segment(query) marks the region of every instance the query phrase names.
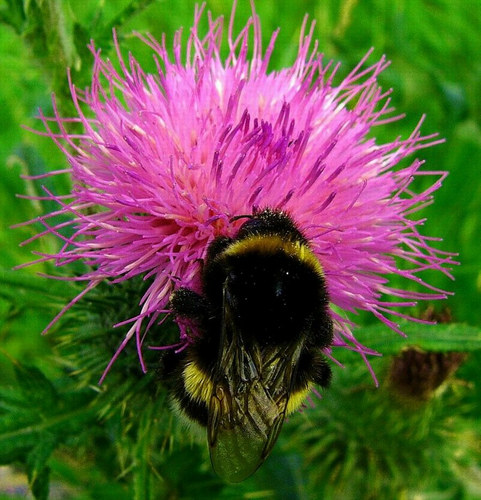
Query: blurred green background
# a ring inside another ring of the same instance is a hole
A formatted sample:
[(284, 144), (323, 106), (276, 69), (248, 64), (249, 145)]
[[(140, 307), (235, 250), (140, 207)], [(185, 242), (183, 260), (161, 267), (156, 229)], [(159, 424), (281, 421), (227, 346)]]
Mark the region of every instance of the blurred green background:
[[(257, 475), (237, 487), (225, 485), (211, 474), (205, 448), (192, 443), (176, 428), (161, 396), (149, 405), (134, 400), (110, 386), (118, 401), (109, 400), (105, 389), (92, 389), (103, 367), (90, 360), (94, 373), (75, 378), (79, 369), (75, 355), (59, 356), (67, 332), (75, 336), (75, 321), (43, 338), (39, 333), (74, 292), (73, 287), (35, 278), (37, 272), (50, 272), (47, 264), (12, 273), (12, 267), (32, 259), (31, 250), (54, 249), (58, 243), (48, 239), (34, 246), (19, 247), (19, 243), (33, 235), (33, 225), (12, 230), (9, 226), (35, 217), (54, 207), (15, 197), (38, 192), (38, 185), (20, 179), (20, 175), (64, 168), (65, 160), (50, 140), (35, 135), (21, 127), (40, 127), (35, 118), (39, 106), (47, 116), (52, 113), (50, 93), (55, 92), (65, 115), (73, 112), (68, 100), (67, 66), (79, 88), (88, 85), (93, 61), (85, 46), (91, 39), (113, 58), (111, 29), (116, 26), (124, 55), (130, 50), (149, 71), (155, 69), (149, 50), (131, 34), (133, 30), (152, 33), (158, 40), (166, 32), (169, 45), (177, 28), (184, 27), (184, 40), (193, 19), (193, 1), (100, 1), (6, 0), (0, 3), (0, 86), (2, 127), (0, 133), (0, 259), (2, 278), (0, 299), (0, 443), (11, 435), (2, 435), (2, 422), (34, 409), (31, 386), (21, 388), (21, 378), (44, 380), (32, 367), (37, 366), (46, 376), (39, 393), (53, 383), (56, 404), (71, 394), (87, 390), (85, 406), (93, 410), (81, 422), (99, 421), (103, 426), (96, 436), (81, 433), (73, 443), (64, 429), (52, 432), (54, 445), (37, 450), (37, 462), (32, 459), (33, 442), (45, 440), (45, 434), (37, 434), (21, 450), (1, 459), (15, 464), (21, 474), (26, 469), (38, 499), (46, 494), (40, 480), (47, 463), (53, 481), (52, 498), (366, 498), (481, 498), (480, 431), (481, 427), (479, 329), (481, 325), (481, 132), (481, 2), (477, 0), (302, 0), (284, 3), (259, 0), (255, 6), (261, 20), (265, 45), (274, 29), (281, 27), (270, 69), (293, 64), (303, 15), (316, 20), (315, 37), (327, 58), (342, 62), (341, 75), (348, 73), (372, 46), (371, 63), (384, 54), (393, 62), (380, 78), (383, 88), (393, 88), (392, 103), (405, 119), (374, 130), (381, 142), (407, 136), (424, 113), (423, 134), (438, 132), (447, 142), (419, 153), (429, 170), (449, 170), (449, 175), (433, 204), (415, 216), (427, 217), (423, 233), (444, 238), (439, 247), (459, 254), (454, 281), (435, 273), (426, 278), (438, 287), (455, 292), (442, 306), (450, 309), (449, 317), (459, 327), (442, 331), (437, 351), (472, 351), (449, 387), (420, 405), (399, 405), (384, 386), (390, 357), (374, 362), (382, 387), (376, 390), (363, 364), (345, 353), (346, 370), (336, 369), (333, 387), (316, 407), (290, 419), (273, 454)], [(387, 338), (375, 346), (388, 355), (398, 352), (388, 347), (394, 334), (363, 316), (366, 339)], [(213, 0), (206, 3), (214, 17), (230, 14), (231, 2)], [(251, 13), (248, 1), (238, 0), (236, 26), (241, 26)], [(5, 499), (15, 495), (0, 481)], [(105, 398), (100, 403), (92, 397), (96, 390)], [(413, 329), (414, 339), (425, 334)], [(156, 385), (138, 378), (135, 383)], [(145, 411), (135, 414), (136, 403)], [(59, 192), (66, 186), (53, 185)], [(89, 313), (86, 306), (78, 315)]]

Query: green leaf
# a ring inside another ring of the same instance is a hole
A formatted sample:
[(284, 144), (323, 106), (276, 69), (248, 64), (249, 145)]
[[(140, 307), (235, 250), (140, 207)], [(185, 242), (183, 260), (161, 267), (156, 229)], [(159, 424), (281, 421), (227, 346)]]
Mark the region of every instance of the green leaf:
[(25, 365), (16, 365), (14, 368), (21, 393), (26, 401), (32, 406), (34, 406), (40, 410), (51, 410), (59, 403), (59, 396), (54, 386), (38, 368)]
[(78, 64), (74, 41), (72, 36), (71, 27), (71, 18), (65, 13), (65, 6), (60, 0), (44, 0), (42, 1), (35, 0), (28, 2), (26, 12), (27, 16), (28, 28), (25, 33), (37, 59), (42, 60), (49, 66), (59, 70), (64, 73), (66, 66), (74, 66)]
[(7, 0), (8, 8), (0, 11), (0, 22), (9, 25), (14, 28), (17, 33), (21, 33), (25, 20), (25, 14), (23, 6), (23, 2), (16, 0)]
[(27, 456), (27, 470), (30, 487), (34, 495), (37, 500), (45, 500), (48, 498), (49, 490), (49, 482), (50, 468), (46, 465), (49, 458), (56, 445), (56, 439), (51, 433), (44, 433), (38, 443)]
[(30, 274), (25, 272), (0, 269), (0, 281), (2, 284), (0, 291), (0, 296), (3, 296), (9, 302), (15, 305), (15, 309), (41, 310), (54, 312), (58, 312), (59, 308), (63, 307), (72, 298), (80, 292), (74, 283), (68, 281), (52, 280), (48, 280), (43, 277)]
[[(48, 173), (51, 167), (44, 159), (38, 149), (32, 145), (21, 142), (15, 146), (11, 160), (20, 166), (20, 172), (26, 177), (23, 181), (25, 194), (33, 197), (46, 195), (45, 189), (55, 195), (70, 191), (71, 186), (71, 182), (68, 176), (43, 177), (41, 181), (27, 178), (30, 177), (41, 176)], [(58, 203), (52, 200), (44, 200), (41, 202), (32, 200), (29, 202), (34, 205), (39, 214), (47, 213), (51, 213), (59, 209)], [(67, 216), (57, 216), (52, 219), (59, 222), (67, 219)], [(45, 229), (40, 223), (41, 230)]]
[(0, 464), (7, 464), (17, 461), (27, 461), (32, 486), (38, 489), (39, 498), (43, 498), (45, 487), (43, 483), (47, 475), (45, 463), (57, 444), (64, 443), (90, 425), (96, 424), (96, 410), (90, 404), (97, 393), (88, 389), (72, 389), (71, 384), (66, 383), (63, 392), (59, 392), (39, 369), (18, 364), (14, 368), (17, 378), (17, 386), (12, 387), (11, 393), (5, 389), (0, 392)]
[(383, 354), (395, 354), (405, 347), (414, 345), (426, 350), (442, 352), (454, 351), (459, 352), (469, 352), (481, 349), (481, 327), (457, 323), (446, 323), (434, 325), (428, 325), (404, 321), (399, 323), (400, 330), (405, 333), (406, 337), (389, 332), (385, 325), (379, 324), (359, 329), (357, 337), (363, 344)]
[(151, 408), (147, 408), (147, 410), (143, 415), (139, 425), (138, 437), (135, 449), (135, 460), (136, 466), (133, 473), (134, 493), (136, 500), (147, 500), (152, 498), (151, 487), (151, 483), (152, 479), (150, 471), (150, 463), (151, 429), (150, 429), (153, 418), (151, 414)]
[(16, 408), (15, 410), (6, 415), (0, 416), (0, 464), (6, 465), (23, 459), (28, 451), (36, 445), (38, 438), (38, 433), (34, 423), (36, 416), (31, 412), (27, 412), (21, 408)]
[[(48, 280), (41, 276), (34, 275), (21, 271), (16, 271), (0, 269), (0, 273), (1, 281), (8, 287), (19, 289), (23, 289), (25, 292), (29, 292), (33, 294), (38, 293), (42, 294), (45, 300), (45, 293), (51, 298), (56, 298), (61, 299), (65, 302), (66, 299), (65, 294), (71, 291), (75, 290), (75, 284), (69, 281), (64, 281)], [(5, 287), (3, 287), (2, 293), (6, 292)]]
[(29, 477), (31, 490), (36, 500), (46, 500), (49, 498), (50, 474), (50, 468), (46, 466), (37, 472), (36, 476), (31, 481)]

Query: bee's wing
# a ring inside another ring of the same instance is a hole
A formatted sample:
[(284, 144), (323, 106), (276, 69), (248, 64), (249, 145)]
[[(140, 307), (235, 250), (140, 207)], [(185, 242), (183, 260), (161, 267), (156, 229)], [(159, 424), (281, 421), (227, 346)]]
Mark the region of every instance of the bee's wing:
[(255, 472), (268, 455), (276, 441), (284, 420), (293, 377), (301, 349), (301, 345), (290, 345), (272, 349), (267, 358), (258, 348), (244, 345), (242, 333), (237, 328), (230, 311), (228, 301), (224, 301), (224, 321), (220, 355), (215, 375), (213, 391), (209, 405), (208, 438), (212, 465), (218, 475), (231, 482), (239, 482)]

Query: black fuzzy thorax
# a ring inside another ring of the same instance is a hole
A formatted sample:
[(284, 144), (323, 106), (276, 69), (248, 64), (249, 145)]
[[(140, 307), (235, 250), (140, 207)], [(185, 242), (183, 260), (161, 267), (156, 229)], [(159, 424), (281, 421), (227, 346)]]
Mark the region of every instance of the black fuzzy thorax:
[[(287, 255), (283, 250), (268, 252), (259, 247), (253, 250), (231, 255), (221, 254), (206, 266), (204, 284), (204, 295), (210, 304), (212, 315), (221, 318), (223, 308), (227, 302), (240, 331), (244, 332), (247, 341), (256, 341), (261, 345), (290, 341), (297, 335), (310, 330), (318, 315), (327, 306), (327, 296), (323, 279), (296, 256)], [(271, 236), (265, 236), (267, 241)]]

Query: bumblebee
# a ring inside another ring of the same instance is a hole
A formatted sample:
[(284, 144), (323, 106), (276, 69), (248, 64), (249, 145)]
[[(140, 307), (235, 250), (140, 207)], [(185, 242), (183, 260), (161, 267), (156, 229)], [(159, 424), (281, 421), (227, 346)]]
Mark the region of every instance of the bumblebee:
[(180, 354), (170, 353), (164, 361), (164, 372), (171, 379), (174, 402), (187, 417), (206, 428), (212, 466), (218, 475), (230, 482), (240, 482), (256, 471), (269, 454), (277, 439), (286, 416), (300, 407), (313, 383), (327, 388), (332, 373), (320, 350), (332, 344), (332, 321), (328, 312), (328, 295), (321, 265), (309, 246), (308, 242), (289, 215), (281, 211), (265, 209), (248, 216), (234, 238), (218, 237), (209, 245), (203, 269), (201, 295), (184, 287), (174, 292), (170, 300), (170, 306), (178, 322), (190, 325), (195, 340)]

